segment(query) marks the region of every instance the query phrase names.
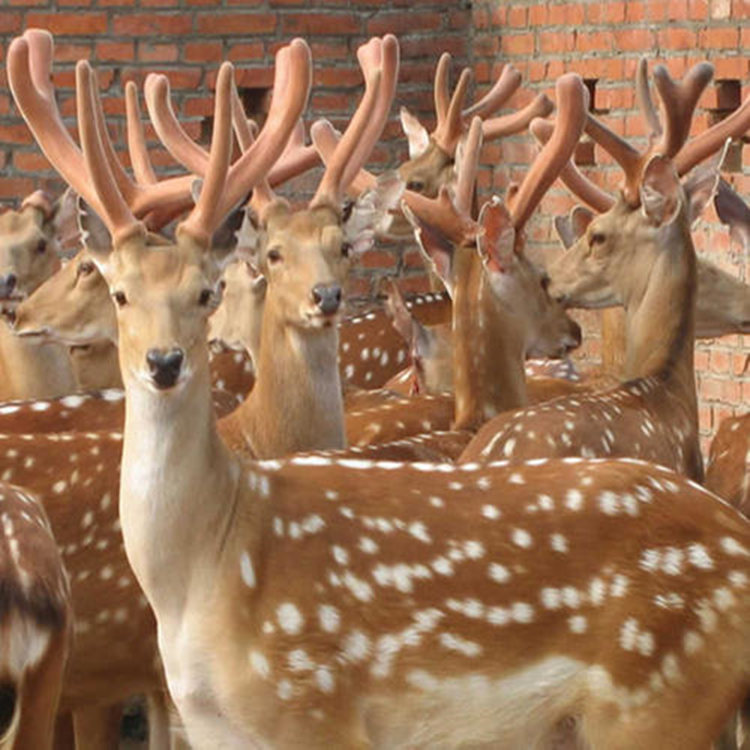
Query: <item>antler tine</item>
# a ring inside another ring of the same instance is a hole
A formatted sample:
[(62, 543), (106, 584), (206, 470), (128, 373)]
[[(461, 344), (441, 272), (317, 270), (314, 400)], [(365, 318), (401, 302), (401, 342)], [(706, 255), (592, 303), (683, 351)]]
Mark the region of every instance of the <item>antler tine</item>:
[(659, 137), (662, 133), (662, 129), (655, 106), (651, 97), (648, 79), (648, 64), (646, 58), (640, 58), (636, 71), (635, 91), (637, 103), (647, 123), (653, 137)]
[(279, 159), (273, 166), (268, 174), (268, 181), (271, 186), (276, 186), (285, 182), (293, 177), (306, 171), (318, 165), (321, 161), (319, 153), (313, 144), (304, 145), (305, 133), (304, 123), (300, 120), (294, 130), (284, 151)]
[[(577, 167), (572, 160), (569, 160), (560, 172), (559, 177), (569, 190), (597, 212), (604, 213), (614, 205), (614, 198), (585, 176)], [(547, 143), (552, 135), (554, 127), (551, 121), (536, 118), (531, 124), (530, 129), (535, 138), (543, 145)]]
[(326, 169), (316, 192), (310, 203), (311, 208), (323, 204), (332, 204), (337, 206), (340, 200), (342, 188), (342, 180), (348, 161), (354, 153), (358, 142), (367, 128), (368, 121), (377, 103), (382, 74), (381, 68), (374, 63), (375, 59), (382, 61), (382, 55), (374, 53), (377, 49), (381, 53), (381, 39), (373, 38), (365, 45), (367, 52), (358, 56), (365, 79), (365, 92), (359, 105), (346, 130), (327, 163)]
[(565, 74), (559, 78), (556, 84), (556, 92), (558, 107), (558, 114), (552, 135), (537, 156), (514, 196), (508, 199), (509, 208), (514, 227), (518, 234), (549, 187), (553, 183), (572, 155), (581, 135), (586, 119), (588, 93), (581, 78), (576, 74)]
[(128, 81), (125, 88), (126, 102), (126, 116), (128, 148), (132, 166), (137, 181), (145, 186), (157, 183), (157, 177), (150, 162), (138, 99), (137, 87), (133, 81)]
[(231, 166), (219, 213), (223, 216), (236, 206), (267, 172), (280, 156), (306, 105), (311, 84), (311, 56), (309, 46), (301, 39), (294, 39), (291, 43), (277, 53), (273, 93), (268, 115), (264, 126), (253, 145)]
[(208, 153), (191, 139), (184, 130), (178, 120), (172, 108), (169, 81), (165, 75), (151, 73), (146, 78), (144, 85), (144, 91), (148, 113), (160, 141), (176, 161), (195, 174), (201, 175), (205, 173), (208, 162)]
[(462, 108), (472, 75), (470, 69), (465, 68), (461, 73), (457, 84), (444, 117), (438, 120), (438, 124), (431, 135), (434, 141), (447, 153), (453, 154), (462, 133)]
[(672, 158), (677, 154), (688, 138), (693, 115), (699, 98), (713, 77), (713, 66), (704, 62), (696, 65), (688, 72), (681, 83), (675, 83), (664, 66), (660, 65), (655, 68), (653, 73), (656, 88), (660, 96), (662, 114), (665, 124), (663, 134), (652, 152)]
[(638, 191), (638, 181), (642, 164), (642, 155), (634, 148), (595, 117), (589, 113), (586, 120), (585, 131), (594, 141), (612, 156), (622, 169), (625, 177), (625, 184), (623, 190), (626, 200), (632, 205), (637, 205), (639, 200)]
[(534, 118), (548, 116), (554, 110), (554, 105), (546, 94), (538, 94), (528, 105), (514, 113), (483, 121), (483, 133), (486, 141), (520, 132), (527, 128)]
[(477, 116), (473, 119), (463, 147), (463, 155), (458, 170), (455, 192), (455, 206), (461, 212), (470, 216), (479, 162), (480, 153), (483, 140), (481, 117)]
[(515, 92), (520, 86), (522, 79), (521, 73), (511, 65), (506, 65), (494, 85), (481, 99), (462, 112), (462, 118), (465, 123), (475, 116), (485, 118), (500, 108)]
[[(373, 59), (373, 64), (379, 64), (381, 69), (381, 75), (376, 104), (367, 122), (366, 127), (346, 165), (341, 181), (344, 190), (367, 160), (375, 144), (379, 139), (387, 120), (395, 93), (399, 69), (399, 46), (395, 35), (388, 34), (381, 39)], [(371, 54), (361, 47), (362, 55)]]
[(694, 138), (683, 147), (674, 159), (675, 168), (680, 176), (684, 175), (700, 162), (722, 147), (727, 138), (735, 138), (741, 136), (750, 129), (750, 97), (740, 107), (729, 116)]
[(451, 57), (450, 53), (444, 52), (440, 57), (436, 67), (434, 85), (434, 101), (437, 125), (438, 128), (447, 114), (450, 99), (448, 85)]
[(180, 224), (179, 229), (191, 235), (203, 246), (208, 247), (214, 230), (225, 214), (222, 210), (221, 198), (225, 188), (231, 153), (232, 140), (231, 135), (232, 120), (231, 109), (231, 88), (233, 80), (233, 66), (226, 61), (220, 68), (216, 83), (214, 118), (214, 128), (206, 173), (201, 192), (195, 207), (185, 221)]
[(62, 121), (55, 101), (54, 90), (51, 81), (51, 69), (54, 46), (52, 35), (45, 31), (36, 29), (26, 31), (23, 36), (13, 40), (8, 50), (7, 67), (9, 82), (15, 101), (37, 143), (49, 161), (67, 183), (88, 202), (97, 214), (104, 215), (103, 206), (86, 178), (86, 167), (82, 153), (71, 137)]
[(134, 216), (120, 191), (110, 167), (110, 163), (106, 153), (99, 120), (96, 114), (97, 106), (97, 92), (92, 69), (87, 61), (78, 61), (76, 68), (76, 85), (77, 117), (87, 176), (100, 200), (103, 210), (100, 216), (107, 225), (113, 238), (113, 246), (117, 246), (133, 235), (144, 231), (144, 227)]
[[(231, 91), (232, 95), (232, 122), (235, 135), (242, 152), (247, 151), (253, 144), (255, 140), (250, 124), (247, 119), (234, 81), (232, 81)], [(256, 212), (261, 215), (267, 206), (273, 202), (275, 196), (266, 178), (260, 179), (253, 189), (250, 203)]]

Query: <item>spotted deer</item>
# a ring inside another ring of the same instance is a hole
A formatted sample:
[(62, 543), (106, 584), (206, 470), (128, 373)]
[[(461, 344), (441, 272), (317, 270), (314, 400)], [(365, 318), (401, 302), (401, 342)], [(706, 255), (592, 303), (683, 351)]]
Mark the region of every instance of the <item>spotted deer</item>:
[[(455, 405), (451, 420), (458, 429), (475, 429), (481, 422), (506, 408), (526, 403), (524, 361), (526, 352), (537, 347), (546, 354), (559, 354), (580, 342), (580, 330), (547, 294), (543, 275), (522, 255), (516, 237), (555, 176), (555, 170), (564, 164), (578, 140), (583, 124), (584, 93), (580, 79), (571, 77), (558, 82), (558, 92), (564, 112), (556, 141), (543, 151), (517, 192), (513, 205), (514, 217), (503, 220), (508, 211), (496, 203), (486, 206), (478, 223), (471, 220), (471, 204), (481, 141), (482, 123), (477, 117), (472, 125), (457, 182), (455, 205), (444, 188), (437, 200), (407, 191), (404, 210), (417, 227), (417, 236), (453, 298), (453, 333), (460, 342), (454, 349)], [(400, 411), (389, 404), (379, 418), (375, 409), (368, 416), (368, 431), (351, 444), (362, 445), (396, 439), (410, 433), (398, 427), (413, 421), (413, 408), (409, 402)], [(331, 128), (315, 125), (312, 134), (325, 159), (336, 137)], [(445, 429), (450, 425), (421, 414), (412, 433), (425, 431), (423, 422), (435, 429)], [(441, 415), (446, 415), (446, 398), (435, 399)], [(364, 182), (374, 179), (364, 173)]]
[[(696, 321), (696, 337), (709, 338), (730, 333), (747, 332), (750, 315), (750, 297), (747, 286), (699, 257)], [(720, 127), (711, 129), (712, 135), (696, 140), (696, 147), (685, 150), (677, 169), (682, 175), (700, 161), (715, 144), (733, 133), (744, 133), (750, 126), (750, 100), (746, 100)], [(623, 375), (625, 331), (624, 315), (620, 309), (607, 309), (602, 313), (603, 368), (619, 376)], [(583, 175), (571, 161), (562, 171), (560, 177), (570, 191), (596, 212), (604, 213), (614, 206), (615, 198)], [(715, 195), (716, 212), (734, 226), (737, 237), (747, 236), (747, 208), (737, 195), (732, 200), (730, 187), (722, 181)], [(641, 58), (636, 69), (635, 84), (636, 100), (646, 123), (655, 132), (662, 128), (649, 92), (647, 61)], [(584, 229), (592, 215), (587, 209), (579, 208), (575, 217), (557, 220), (564, 245), (569, 246)], [(590, 118), (586, 128), (594, 141), (607, 137), (597, 120)], [(538, 122), (532, 132), (540, 140), (544, 140), (550, 130), (548, 125)], [(636, 167), (634, 161), (625, 170), (627, 176)]]
[[(342, 286), (352, 258), (372, 243), (372, 217), (394, 201), (387, 194), (400, 195), (400, 185), (387, 181), (381, 182), (382, 191), (367, 194), (347, 211), (334, 231), (328, 203), (311, 204), (311, 208), (294, 213), (286, 202), (274, 196), (268, 180), (256, 187), (251, 202), (257, 225), (255, 242), (258, 268), (267, 280), (260, 333), (256, 384), (246, 401), (219, 426), (234, 451), (246, 451), (253, 457), (279, 456), (296, 450), (318, 448), (343, 448), (346, 443), (342, 397), (337, 364), (338, 344), (337, 319), (342, 299)], [(333, 159), (339, 164), (330, 174), (343, 174), (338, 190), (341, 195), (362, 166), (386, 122), (398, 75), (398, 47), (395, 37), (389, 36), (357, 51), (366, 79), (366, 93)], [(178, 122), (169, 106), (168, 83), (164, 77), (152, 75), (146, 81), (147, 104), (157, 133), (174, 157), (205, 176), (209, 156), (205, 153), (203, 163), (186, 159)], [(253, 140), (238, 98), (233, 96), (233, 125), (243, 149)]]
[(722, 421), (716, 434), (711, 443), (706, 471), (705, 486), (711, 491), (724, 498), (746, 516), (750, 513), (750, 413), (740, 416), (726, 419)]
[[(154, 619), (129, 568), (122, 544), (117, 506), (122, 436), (120, 429), (102, 432), (51, 433), (40, 435), (3, 435), (0, 439), (1, 474), (36, 491), (45, 505), (71, 577), (76, 616), (76, 642), (63, 691), (61, 707), (64, 712), (109, 704), (136, 692), (161, 688), (161, 668), (156, 655)], [(8, 56), (9, 79), (20, 110), (24, 113), (38, 142), (56, 169), (72, 183), (90, 206), (99, 205), (99, 195), (88, 181), (84, 153), (91, 149), (90, 137), (103, 131), (97, 126), (98, 92), (91, 91), (90, 70), (82, 64), (77, 73), (77, 100), (84, 152), (69, 137), (59, 117), (51, 84), (52, 37), (47, 33), (33, 29), (14, 42)], [(243, 198), (256, 179), (280, 154), (306, 100), (309, 77), (309, 52), (303, 43), (297, 42), (279, 51), (276, 75), (291, 79), (283, 100), (277, 97), (269, 119), (272, 137), (265, 131), (259, 136), (258, 147), (232, 164), (230, 190), (223, 192), (229, 208)], [(191, 184), (192, 178), (153, 186), (164, 200), (149, 204), (149, 211), (167, 212), (176, 204), (173, 185)], [(197, 301), (208, 311), (214, 308), (219, 297), (213, 286)], [(152, 363), (167, 378), (174, 361), (167, 359)], [(84, 223), (91, 231), (97, 228), (90, 214)], [(108, 162), (107, 146), (98, 141)], [(142, 203), (133, 202), (140, 215)]]
[(699, 480), (702, 476), (702, 462), (698, 442), (697, 405), (693, 367), (696, 273), (696, 258), (690, 234), (691, 223), (715, 190), (718, 178), (716, 167), (698, 171), (681, 185), (678, 176), (721, 146), (726, 120), (686, 144), (690, 122), (697, 100), (712, 76), (712, 67), (706, 63), (695, 66), (678, 85), (661, 66), (654, 73), (665, 120), (663, 130), (653, 134), (648, 149), (641, 154), (602, 124), (588, 116), (588, 131), (620, 162), (627, 177), (622, 196), (610, 210), (590, 221), (585, 234), (550, 266), (550, 293), (569, 304), (590, 307), (625, 306), (627, 327), (626, 382), (613, 390), (558, 400), (543, 407), (502, 416), (483, 427), (461, 457), (465, 461), (503, 457), (518, 460), (542, 456), (578, 455), (591, 456), (625, 455), (652, 460)]
[[(180, 225), (174, 246), (149, 251), (142, 230), (102, 166), (100, 140), (83, 128), (84, 150), (115, 246), (97, 261), (117, 297), (120, 353), (127, 398), (121, 493), (122, 523), (129, 559), (157, 615), (160, 648), (170, 689), (193, 745), (200, 747), (303, 744), (307, 747), (530, 746), (569, 742), (616, 750), (635, 747), (703, 748), (711, 742), (747, 688), (750, 676), (750, 526), (741, 516), (701, 488), (666, 469), (635, 461), (557, 461), (465, 467), (333, 459), (321, 453), (278, 461), (242, 462), (223, 447), (211, 413), (206, 335), (208, 309), (199, 304), (201, 292), (215, 283), (207, 239), (228, 204), (221, 200), (229, 162), (231, 69), (224, 65), (217, 79), (217, 102), (211, 162), (198, 206)], [(152, 366), (153, 349), (183, 352), (176, 377), (167, 382)], [(337, 215), (340, 199), (326, 179), (313, 201)], [(683, 711), (699, 691), (700, 710)], [(87, 84), (88, 66), (79, 63), (78, 76)]]
[(0, 747), (51, 749), (63, 674), (71, 644), (73, 614), (68, 579), (44, 509), (35, 497), (19, 487), (0, 481), (0, 635)]
[(75, 376), (66, 348), (52, 342), (24, 342), (13, 336), (7, 321), (12, 321), (17, 305), (61, 266), (58, 251), (60, 233), (68, 224), (71, 202), (65, 196), (53, 204), (42, 191), (36, 191), (25, 199), (19, 211), (9, 210), (0, 215), (0, 339), (0, 401), (15, 399), (64, 395), (76, 390)]

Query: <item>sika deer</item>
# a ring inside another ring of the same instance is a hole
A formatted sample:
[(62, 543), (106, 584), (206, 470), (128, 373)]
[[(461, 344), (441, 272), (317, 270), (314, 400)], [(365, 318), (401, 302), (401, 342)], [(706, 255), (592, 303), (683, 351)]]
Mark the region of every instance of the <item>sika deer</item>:
[[(80, 709), (90, 705), (111, 703), (139, 691), (161, 689), (161, 668), (155, 656), (154, 619), (131, 574), (122, 545), (116, 502), (122, 436), (120, 432), (2, 436), (3, 474), (37, 490), (47, 509), (71, 574), (76, 613), (77, 639), (63, 693), (62, 710)], [(27, 116), (38, 142), (58, 170), (73, 184), (90, 205), (101, 207), (100, 198), (89, 181), (84, 155), (70, 138), (59, 117), (50, 80), (52, 38), (45, 31), (28, 31), (11, 45), (8, 57), (9, 78), (20, 110)], [(283, 103), (277, 96), (268, 121), (274, 136), (261, 135), (260, 147), (233, 165), (229, 189), (224, 193), (228, 212), (278, 156), (303, 107), (309, 78), (309, 52), (299, 41), (279, 52), (281, 75), (303, 78), (288, 85)], [(102, 144), (97, 91), (91, 91), (90, 69), (82, 63), (77, 72), (78, 86), (79, 126), (86, 153), (90, 152), (94, 136), (109, 174), (117, 173), (108, 139)], [(184, 203), (193, 178), (177, 178), (142, 188), (130, 184), (135, 211), (165, 213)], [(218, 297), (211, 287), (206, 295), (201, 291), (198, 302), (208, 310), (214, 308)], [(152, 366), (167, 378), (174, 360), (156, 357)], [(170, 256), (156, 252), (159, 262), (168, 262)], [(87, 227), (94, 230), (93, 219), (88, 216)], [(205, 200), (196, 214), (202, 216)]]
[(1, 482), (0, 488), (0, 620), (0, 744), (3, 748), (34, 749), (45, 750), (51, 748), (63, 674), (70, 647), (73, 615), (67, 576), (45, 512), (36, 498), (17, 487)]
[[(135, 217), (124, 212), (116, 187), (103, 169), (98, 139), (84, 129), (84, 149), (115, 242), (111, 257), (97, 258), (117, 297), (123, 375), (128, 395), (121, 495), (123, 529), (130, 560), (155, 609), (168, 682), (192, 744), (201, 747), (275, 746), (346, 747), (480, 746), (531, 747), (568, 741), (611, 750), (639, 747), (702, 749), (713, 740), (750, 682), (750, 525), (739, 515), (699, 487), (665, 469), (631, 461), (554, 461), (542, 465), (449, 467), (330, 459), (324, 455), (244, 464), (226, 451), (215, 429), (210, 404), (206, 333), (208, 309), (198, 301), (215, 280), (206, 239), (228, 206), (219, 202), (228, 166), (230, 69), (224, 66), (217, 80), (217, 108), (210, 167), (199, 205), (180, 226), (175, 246), (149, 251)], [(182, 352), (169, 383), (153, 364), (154, 349)], [(701, 692), (700, 709), (684, 713), (684, 706)], [(88, 66), (79, 65), (78, 76), (88, 85)], [(334, 197), (320, 189), (315, 203)]]
[(534, 457), (570, 455), (597, 456), (623, 455), (653, 460), (699, 480), (702, 476), (702, 464), (698, 442), (697, 409), (693, 366), (694, 308), (697, 264), (689, 230), (702, 202), (711, 197), (718, 178), (715, 168), (704, 171), (681, 186), (676, 170), (692, 167), (696, 153), (702, 157), (721, 146), (720, 136), (727, 131), (723, 122), (683, 148), (695, 103), (711, 77), (712, 67), (704, 63), (695, 67), (678, 86), (661, 66), (654, 72), (666, 115), (665, 129), (643, 155), (589, 116), (589, 131), (620, 160), (626, 175), (624, 194), (611, 210), (591, 221), (584, 236), (550, 267), (550, 293), (572, 304), (599, 308), (623, 303), (627, 317), (626, 377), (632, 380), (608, 392), (554, 401), (539, 410), (518, 411), (485, 425), (460, 459), (467, 461), (502, 456), (516, 461)]
[(711, 444), (706, 472), (705, 487), (725, 499), (747, 516), (750, 512), (750, 413), (742, 416), (723, 420)]
[[(523, 256), (515, 237), (555, 176), (555, 170), (565, 163), (580, 134), (583, 123), (583, 89), (580, 79), (571, 77), (558, 82), (558, 93), (564, 114), (558, 138), (540, 156), (518, 192), (512, 222), (502, 207), (494, 203), (485, 207), (477, 225), (469, 216), (481, 140), (481, 121), (474, 120), (459, 172), (455, 206), (445, 191), (434, 201), (412, 193), (406, 199), (415, 209), (404, 208), (417, 228), (417, 237), (453, 297), (454, 335), (460, 343), (454, 350), (454, 376), (456, 380), (455, 424), (458, 429), (472, 428), (502, 410), (526, 402), (523, 362), (526, 352), (537, 347), (547, 354), (557, 354), (580, 342), (580, 330), (547, 295), (543, 276)], [(410, 433), (395, 429), (407, 424), (413, 408), (408, 404), (400, 411), (388, 404), (386, 413), (367, 414), (368, 432), (352, 443), (356, 445), (388, 441)], [(318, 143), (325, 160), (331, 131), (318, 131)], [(420, 427), (425, 420), (436, 430), (449, 426), (426, 414), (417, 423)], [(434, 403), (444, 410), (443, 398)]]
[[(58, 251), (58, 236), (62, 227), (67, 226), (71, 202), (64, 196), (53, 206), (42, 191), (37, 191), (26, 198), (20, 211), (8, 211), (0, 215), (0, 310), (5, 318), (11, 320), (19, 303), (61, 266)], [(62, 395), (76, 391), (76, 382), (67, 350), (57, 343), (23, 342), (13, 336), (8, 327), (8, 320), (0, 319), (0, 401), (23, 398), (46, 397)]]

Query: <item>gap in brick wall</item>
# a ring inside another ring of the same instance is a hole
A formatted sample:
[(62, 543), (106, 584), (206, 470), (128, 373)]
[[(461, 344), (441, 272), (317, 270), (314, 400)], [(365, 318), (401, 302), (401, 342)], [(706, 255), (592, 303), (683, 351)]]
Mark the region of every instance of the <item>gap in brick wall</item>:
[[(739, 108), (741, 103), (741, 82), (737, 79), (718, 79), (716, 83), (716, 107), (709, 110), (709, 126), (726, 118)], [(750, 142), (750, 138), (746, 136), (744, 138), (734, 139), (730, 145), (723, 163), (723, 172), (742, 173), (742, 152), (743, 142)]]

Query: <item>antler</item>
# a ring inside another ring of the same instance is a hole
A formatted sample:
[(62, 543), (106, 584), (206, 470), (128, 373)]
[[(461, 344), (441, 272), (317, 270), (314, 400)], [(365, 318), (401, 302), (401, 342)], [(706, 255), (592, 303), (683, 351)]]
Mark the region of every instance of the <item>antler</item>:
[[(572, 160), (569, 160), (559, 173), (559, 177), (569, 190), (597, 212), (604, 213), (614, 205), (615, 199), (583, 174), (577, 167)], [(538, 119), (531, 123), (530, 130), (536, 139), (543, 145), (547, 143), (551, 137), (554, 129), (553, 121)]]
[(750, 125), (750, 99), (731, 116), (718, 123), (686, 145), (692, 118), (699, 98), (713, 76), (713, 66), (706, 62), (695, 65), (679, 84), (674, 81), (664, 66), (659, 65), (654, 70), (654, 81), (659, 96), (662, 125), (652, 102), (647, 80), (647, 62), (641, 59), (636, 72), (636, 99), (651, 132), (648, 147), (641, 153), (591, 115), (587, 119), (586, 132), (620, 164), (625, 176), (624, 196), (630, 205), (637, 206), (640, 200), (639, 181), (643, 169), (653, 155), (661, 155), (672, 159), (679, 175), (685, 175), (691, 168), (717, 150), (728, 137), (735, 137), (746, 131)]
[[(19, 109), (43, 152), (53, 166), (72, 187), (103, 217), (105, 208), (87, 180), (87, 168), (83, 154), (68, 133), (57, 108), (54, 89), (51, 82), (51, 70), (54, 44), (49, 32), (33, 29), (13, 41), (9, 50), (7, 64), (10, 85)], [(179, 177), (145, 185), (133, 183), (120, 165), (105, 129), (97, 87), (89, 74), (84, 72), (81, 77), (91, 81), (91, 117), (96, 123), (102, 156), (109, 172), (133, 214), (140, 217), (156, 209), (163, 210), (170, 206), (175, 210), (184, 208), (190, 192), (190, 177)], [(88, 111), (87, 94), (79, 101)]]
[[(309, 47), (302, 39), (296, 39), (277, 52), (272, 100), (264, 128), (254, 142), (229, 169), (226, 186), (219, 208), (219, 214), (224, 215), (241, 201), (251, 189), (280, 157), (305, 108), (311, 83), (311, 60)], [(165, 76), (151, 74), (147, 78), (144, 86), (148, 111), (158, 136), (171, 155), (194, 174), (205, 176), (208, 166), (208, 153), (187, 135), (177, 119), (171, 106), (168, 80)], [(302, 157), (296, 152), (297, 165), (305, 165), (310, 158), (307, 152)], [(285, 169), (290, 169), (290, 162), (286, 162)]]
[[(310, 205), (314, 206), (327, 203), (337, 206), (348, 184), (354, 180), (380, 135), (385, 124), (395, 90), (399, 64), (398, 57), (398, 43), (391, 34), (382, 39), (374, 38), (358, 49), (358, 57), (365, 79), (365, 93), (344, 134), (333, 150), (324, 155), (326, 170)], [(310, 130), (316, 147), (316, 130), (323, 126), (316, 122)]]
[(556, 85), (556, 94), (558, 105), (558, 113), (552, 134), (534, 161), (518, 189), (507, 201), (514, 228), (518, 234), (546, 192), (570, 159), (583, 131), (588, 103), (588, 93), (581, 78), (576, 74), (565, 74), (558, 79)]

